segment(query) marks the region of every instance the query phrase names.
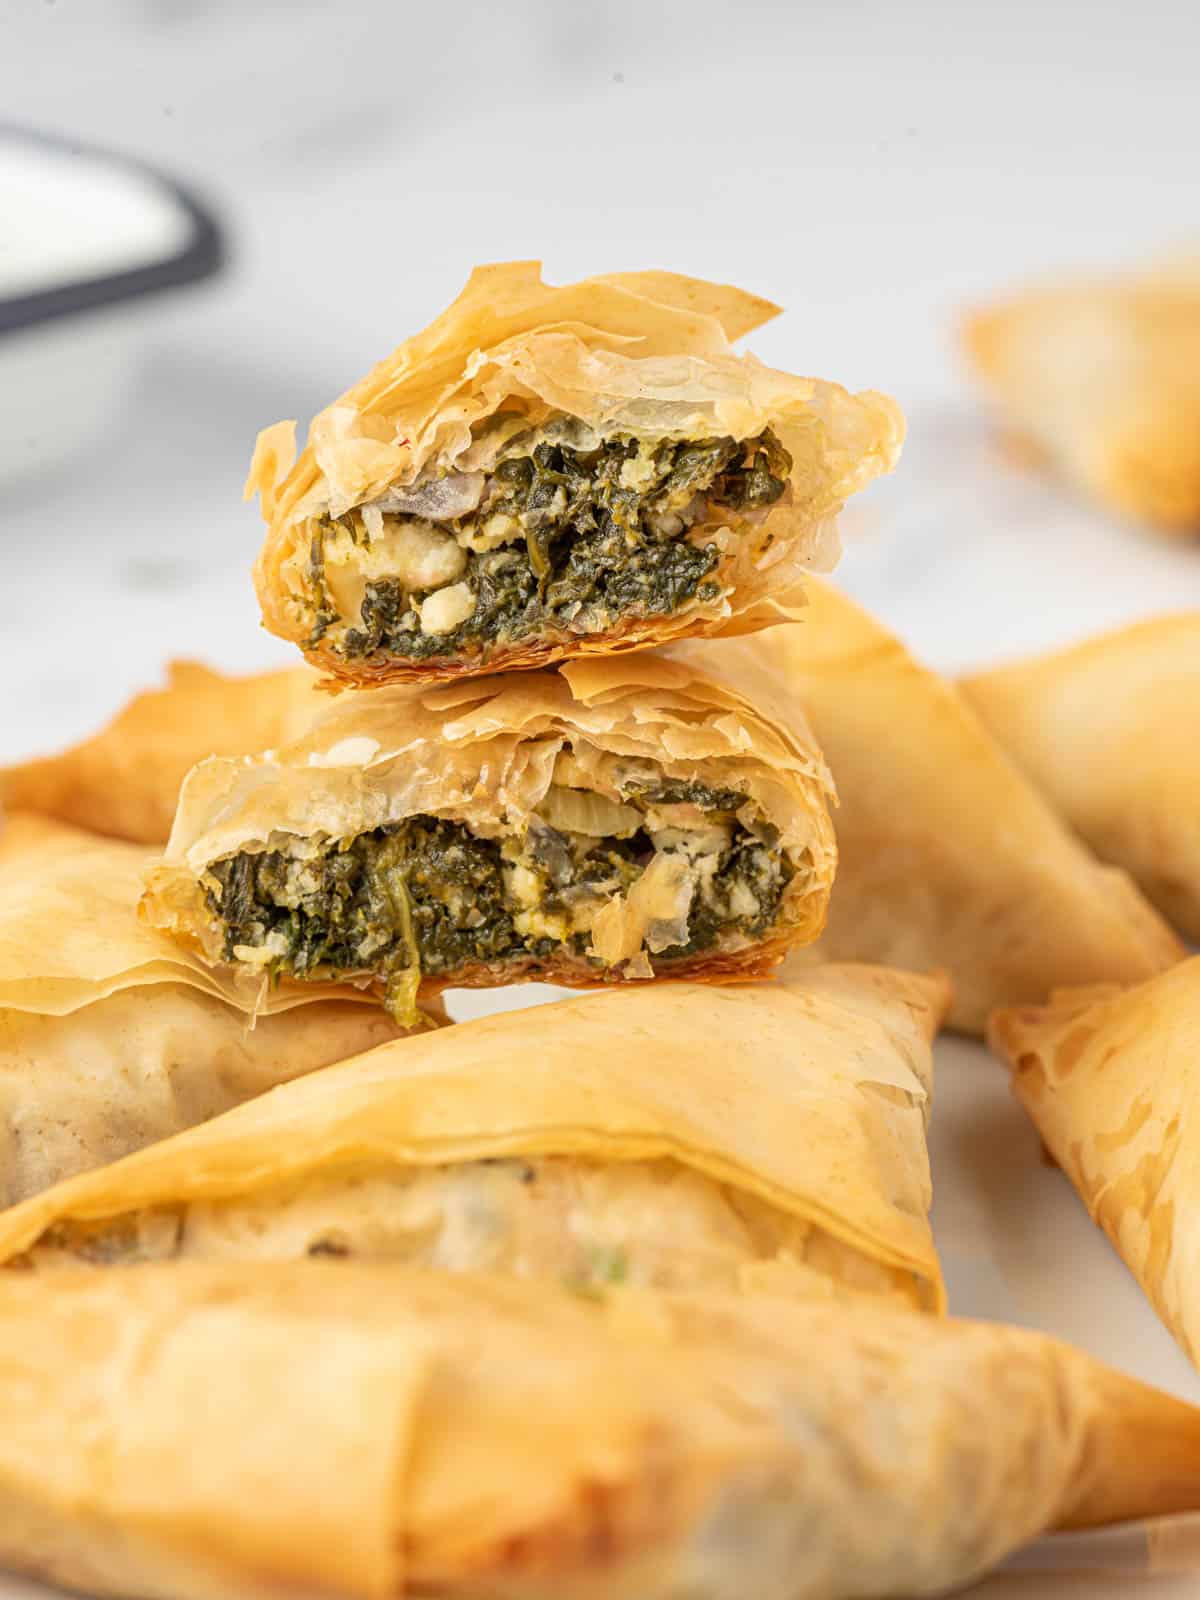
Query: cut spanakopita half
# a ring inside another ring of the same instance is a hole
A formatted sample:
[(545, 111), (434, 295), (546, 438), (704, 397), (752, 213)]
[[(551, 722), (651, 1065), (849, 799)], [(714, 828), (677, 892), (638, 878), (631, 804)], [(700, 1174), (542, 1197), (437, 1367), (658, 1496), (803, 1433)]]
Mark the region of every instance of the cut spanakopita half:
[(399, 1022), (410, 1022), (416, 998), (453, 986), (490, 986), (537, 978), (575, 986), (667, 976), (718, 980), (765, 973), (794, 945), (817, 937), (836, 864), (825, 766), (798, 709), (780, 698), (759, 663), (747, 662), (736, 679), (719, 685), (691, 665), (644, 654), (568, 662), (561, 671), (511, 674), (430, 688), (399, 686), (340, 698), (302, 740), (251, 760), (206, 760), (186, 780), (166, 859), (150, 873), (142, 911), (153, 923), (186, 939), (211, 963), (257, 973), (285, 986), (339, 979), (375, 984)]
[[(245, 992), (231, 975), (215, 973), (177, 943), (139, 922), (135, 910), (149, 853), (129, 844), (96, 838), (45, 818), (19, 816), (7, 820), (0, 842), (0, 1207), (180, 1131), (286, 1080), (397, 1037), (395, 1026), (352, 988), (310, 999), (302, 990), (285, 996)], [(252, 1027), (255, 1003), (265, 1011)]]
[(475, 1021), (381, 1048), (286, 1086), (207, 1124), (0, 1214), (0, 1262), (30, 1270), (171, 1260), (363, 1256), (451, 1271), (505, 1271), (589, 1291), (614, 1281), (661, 1288), (771, 1288), (809, 1293), (835, 1285), (881, 1294), (921, 1309), (942, 1309), (945, 1294), (927, 1215), (931, 1196), (926, 1133), (932, 1087), (931, 1043), (949, 998), (946, 980), (866, 967), (818, 967), (790, 982), (729, 987), (659, 984), (589, 995)]
[(924, 1317), (858, 1297), (851, 1303), (718, 1293), (674, 1295), (620, 1288), (578, 1296), (544, 1283), (342, 1262), (171, 1266), (7, 1279), (0, 1289), (0, 1564), (83, 1591), (160, 1600), (266, 1600), (294, 1592), (350, 1600), (564, 1600), (868, 1600), (956, 1592), (1037, 1534), (1200, 1508), (1200, 1412), (1036, 1331)]
[(1200, 611), (1154, 618), (1051, 654), (967, 677), (960, 686), (999, 741), (1072, 826), (1102, 858), (1128, 870), (1152, 902), (1193, 942), (1200, 942)]
[(1056, 986), (1103, 981), (1137, 983), (1182, 958), (1186, 951), (1123, 872), (1099, 864), (1002, 750), (956, 690), (913, 658), (897, 638), (829, 585), (813, 583), (807, 620), (742, 642), (696, 647), (713, 673), (723, 651), (755, 653), (771, 664), (808, 713), (837, 783), (838, 878), (825, 933), (814, 953), (826, 959), (874, 961), (919, 970), (944, 966), (955, 983), (950, 1025), (979, 1034), (992, 1007), (1043, 998)]
[(8, 809), (46, 815), (99, 834), (146, 844), (164, 844), (169, 836), (182, 780), (193, 766), (210, 755), (243, 756), (299, 736), (325, 704), (325, 697), (314, 692), (315, 674), (303, 667), (246, 677), (229, 677), (190, 660), (169, 663), (167, 686), (137, 694), (100, 732), (61, 753), (0, 770), (0, 800)]
[(255, 574), (265, 624), (338, 681), (361, 686), (393, 681), (427, 682), (663, 643), (683, 635), (751, 631), (792, 613), (806, 568), (836, 559), (835, 516), (845, 499), (896, 463), (903, 438), (902, 413), (887, 397), (771, 370), (732, 345), (779, 309), (740, 290), (659, 271), (599, 277), (557, 288), (542, 284), (537, 262), (479, 267), (450, 308), (313, 420), (300, 459), (295, 459), (295, 423), (278, 424), (260, 435), (246, 490), (259, 492), (268, 532)]
[(1023, 293), (972, 314), (965, 327), (966, 351), (988, 390), (1000, 420), (1020, 444), (1045, 461), (1068, 482), (1116, 514), (1141, 520), (1170, 535), (1200, 534), (1200, 263), (1115, 279), (1069, 282)]
[(1124, 991), (1108, 987), (1057, 992), (1045, 1006), (1003, 1010), (992, 1017), (988, 1042), (1011, 1064), (1015, 1093), (1036, 1124), (1044, 1142), (1186, 1352), (1200, 1366), (1200, 1128), (1195, 1115), (1200, 1088), (1200, 956), (1143, 985)]

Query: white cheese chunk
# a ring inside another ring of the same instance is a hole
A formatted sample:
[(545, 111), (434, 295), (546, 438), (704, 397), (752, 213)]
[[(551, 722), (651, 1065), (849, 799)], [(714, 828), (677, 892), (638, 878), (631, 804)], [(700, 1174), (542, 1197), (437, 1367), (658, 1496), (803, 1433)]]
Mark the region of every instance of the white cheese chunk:
[(363, 568), (372, 576), (393, 576), (406, 588), (412, 590), (430, 589), (450, 582), (461, 575), (466, 565), (466, 555), (453, 536), (422, 521), (416, 520), (408, 522), (386, 523), (383, 538), (373, 541), (366, 551), (368, 565)]
[(510, 515), (498, 512), (491, 515), (482, 524), (472, 523), (458, 531), (457, 540), (462, 548), (483, 553), (523, 539), (524, 531), (520, 522)]
[(475, 605), (475, 595), (468, 583), (458, 583), (436, 591), (427, 597), (420, 607), (421, 631), (427, 635), (438, 635), (451, 632), (471, 616)]
[(407, 590), (435, 589), (462, 576), (468, 556), (453, 536), (424, 521), (377, 517), (367, 526), (371, 536), (368, 541), (355, 543), (343, 528), (326, 540), (324, 550), (325, 579), (343, 618), (357, 622), (366, 582), (395, 578)]

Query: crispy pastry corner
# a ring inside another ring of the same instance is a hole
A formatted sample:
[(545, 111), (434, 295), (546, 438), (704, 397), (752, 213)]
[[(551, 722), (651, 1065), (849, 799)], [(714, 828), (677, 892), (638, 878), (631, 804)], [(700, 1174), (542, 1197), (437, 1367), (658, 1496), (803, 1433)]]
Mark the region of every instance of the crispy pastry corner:
[(941, 1592), (967, 1583), (1046, 1528), (1082, 1527), (1200, 1507), (1200, 1413), (1038, 1333), (856, 1306), (728, 1296), (651, 1296), (627, 1290), (583, 1298), (541, 1285), (309, 1261), (272, 1267), (144, 1268), (5, 1283), (0, 1310), (0, 1561), (78, 1589), (165, 1600), (314, 1593), (359, 1600), (402, 1594), (506, 1600), (744, 1599), (839, 1600)]

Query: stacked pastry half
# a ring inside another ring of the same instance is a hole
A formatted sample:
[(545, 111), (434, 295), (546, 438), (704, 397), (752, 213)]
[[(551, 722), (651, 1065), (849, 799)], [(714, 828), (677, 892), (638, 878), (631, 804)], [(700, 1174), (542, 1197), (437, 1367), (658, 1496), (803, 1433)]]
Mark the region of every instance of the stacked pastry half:
[[(1200, 1413), (1037, 1333), (950, 1320), (929, 1218), (933, 1040), (943, 1021), (977, 1033), (997, 1006), (1036, 1007), (1056, 985), (1177, 984), (1178, 939), (1121, 869), (1102, 865), (952, 687), (807, 569), (832, 560), (840, 504), (897, 459), (903, 422), (890, 400), (775, 371), (734, 347), (776, 308), (732, 288), (650, 271), (548, 288), (530, 263), (479, 269), (452, 307), (313, 421), (298, 459), (291, 423), (262, 434), (251, 473), (269, 528), (255, 576), (267, 626), (302, 647), (311, 665), (238, 681), (187, 664), (83, 747), (7, 772), (0, 878), (0, 1561), (80, 1589), (154, 1598), (277, 1595), (774, 1600), (931, 1594), (970, 1580), (1038, 1533), (1200, 1507)], [(455, 993), (533, 980), (580, 992), (455, 1024)], [(1146, 1269), (1169, 1314), (1188, 1320), (1161, 1273), (1153, 1220)]]

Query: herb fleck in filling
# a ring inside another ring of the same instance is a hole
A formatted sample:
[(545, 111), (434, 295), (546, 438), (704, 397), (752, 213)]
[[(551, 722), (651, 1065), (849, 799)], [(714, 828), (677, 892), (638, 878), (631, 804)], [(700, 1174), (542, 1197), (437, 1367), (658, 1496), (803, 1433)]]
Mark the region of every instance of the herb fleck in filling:
[[(474, 476), (473, 508), (451, 518), (385, 514), (387, 503), (319, 521), (311, 543), (306, 574), (314, 610), (309, 647), (326, 638), (335, 652), (351, 660), (383, 654), (411, 657), (479, 655), (538, 634), (599, 633), (630, 617), (668, 616), (695, 602), (715, 601), (722, 590), (712, 575), (722, 559), (711, 528), (703, 540), (691, 532), (698, 523), (764, 510), (784, 496), (793, 461), (769, 428), (753, 439), (649, 442), (619, 435), (586, 450), (548, 437), (533, 445), (516, 441), (488, 474)], [(338, 573), (356, 575), (357, 583), (339, 586)]]
[[(223, 930), (223, 956), (265, 966), (273, 974), (304, 978), (370, 973), (383, 980), (388, 1007), (401, 1022), (413, 1021), (420, 977), (449, 974), (481, 962), (534, 970), (561, 950), (605, 968), (592, 945), (592, 926), (599, 912), (645, 880), (645, 945), (666, 964), (708, 950), (736, 934), (739, 943), (761, 939), (774, 926), (785, 889), (797, 870), (768, 824), (740, 820), (747, 810), (744, 793), (675, 781), (655, 786), (629, 785), (622, 805), (578, 790), (551, 789), (561, 805), (603, 807), (627, 820), (613, 836), (590, 834), (535, 818), (522, 838), (490, 839), (476, 836), (462, 823), (420, 815), (302, 855), (283, 849), (240, 853), (210, 865), (206, 885), (207, 904)], [(666, 885), (666, 903), (646, 893), (654, 880)]]

